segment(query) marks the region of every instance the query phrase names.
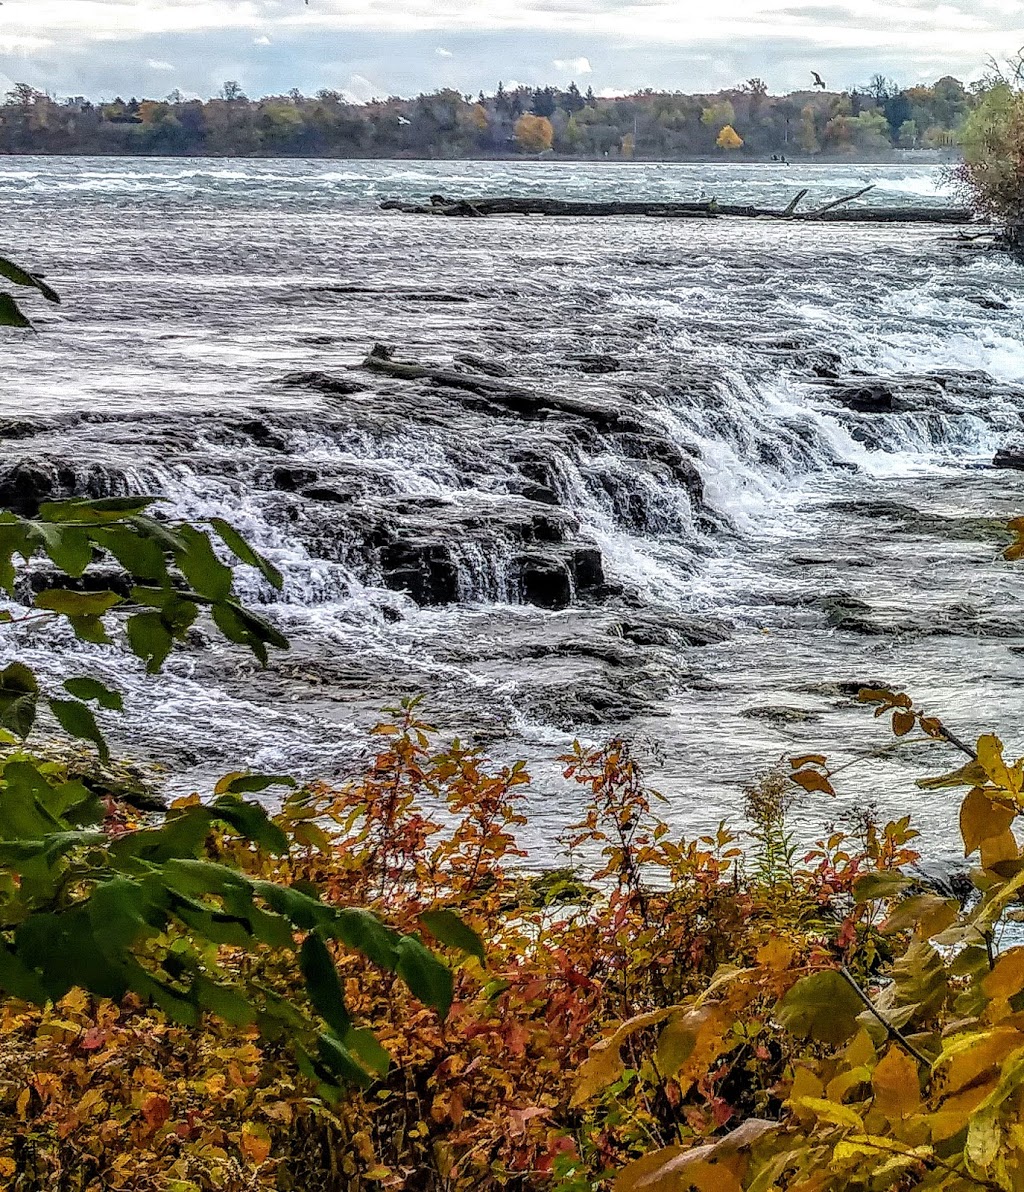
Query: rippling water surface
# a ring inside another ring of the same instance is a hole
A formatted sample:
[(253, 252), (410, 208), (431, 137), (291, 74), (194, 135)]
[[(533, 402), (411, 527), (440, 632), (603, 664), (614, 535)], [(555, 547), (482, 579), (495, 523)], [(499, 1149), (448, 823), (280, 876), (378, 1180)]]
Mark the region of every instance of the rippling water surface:
[[(17, 158), (0, 162), (0, 199), (11, 255), (45, 270), (66, 301), (38, 312), (39, 336), (8, 336), (0, 476), (27, 467), (50, 492), (159, 491), (182, 516), (226, 515), (285, 571), (282, 599), (243, 574), (245, 593), (291, 634), (295, 647), (261, 676), (244, 657), (204, 640), (179, 653), (152, 684), (118, 654), (90, 648), (90, 664), (129, 690), (127, 724), (110, 728), (125, 743), (171, 759), (176, 789), (246, 766), (331, 775), (350, 771), (381, 704), (417, 691), (441, 729), (480, 739), (497, 758), (528, 757), (537, 775), (529, 842), (537, 864), (552, 858), (554, 837), (580, 807), (552, 760), (576, 735), (594, 741), (618, 731), (650, 744), (652, 776), (667, 798), (665, 816), (688, 832), (740, 817), (745, 780), (793, 750), (820, 747), (842, 763), (889, 741), (849, 695), (863, 681), (905, 685), (965, 735), (995, 728), (1020, 747), (1021, 572), (1000, 560), (998, 519), (1024, 512), (1021, 474), (990, 467), (995, 448), (1019, 436), (1024, 405), (1024, 272), (956, 243), (948, 228), (635, 219), (463, 220), (380, 213), (380, 198), (513, 193), (595, 198), (718, 198), (783, 206), (803, 186), (821, 203), (874, 182), (860, 203), (943, 203), (940, 174), (928, 167), (201, 161)], [(955, 762), (942, 747), (907, 746), (844, 772), (837, 802), (806, 799), (796, 811), (804, 833), (874, 800), (886, 815), (911, 811), (941, 848), (951, 839), (951, 799), (916, 792), (912, 779)], [(458, 383), (394, 380), (359, 367), (373, 344), (459, 375)], [(46, 665), (48, 644), (10, 643)]]

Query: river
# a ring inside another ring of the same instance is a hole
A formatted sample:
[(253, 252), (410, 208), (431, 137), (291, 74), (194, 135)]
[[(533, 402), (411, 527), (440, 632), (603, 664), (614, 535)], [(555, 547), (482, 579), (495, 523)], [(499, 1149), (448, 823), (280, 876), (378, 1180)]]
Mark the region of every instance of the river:
[[(127, 715), (103, 723), (124, 750), (168, 761), (170, 790), (207, 789), (215, 774), (244, 767), (334, 778), (353, 772), (381, 706), (417, 692), (440, 731), (479, 741), (498, 760), (526, 757), (535, 775), (525, 840), (536, 865), (555, 859), (557, 834), (580, 810), (554, 759), (572, 740), (627, 734), (645, 754), (668, 821), (689, 834), (741, 818), (744, 783), (788, 754), (821, 749), (840, 766), (890, 743), (883, 728), (850, 695), (860, 682), (903, 686), (965, 736), (994, 730), (1019, 749), (1023, 636), (1019, 630), (1024, 571), (1001, 560), (998, 521), (1024, 512), (1024, 475), (990, 467), (995, 449), (1024, 432), (1024, 270), (952, 242), (949, 228), (627, 218), (454, 220), (379, 212), (382, 197), (516, 193), (578, 198), (698, 198), (783, 205), (805, 185), (821, 203), (874, 182), (862, 203), (942, 203), (939, 171), (917, 166), (313, 162), (4, 158), (0, 170), (6, 254), (45, 273), (65, 298), (60, 309), (31, 303), (40, 334), (6, 333), (6, 401), (0, 425), (0, 488), (27, 466), (59, 492), (156, 492), (181, 516), (227, 516), (286, 574), (280, 599), (242, 568), (241, 587), (294, 642), (265, 672), (203, 633), (153, 681), (116, 651), (81, 646), (58, 633), (3, 643), (51, 674), (73, 654), (126, 691)], [(912, 813), (933, 852), (953, 857), (955, 793), (921, 794), (913, 779), (957, 764), (948, 747), (911, 744), (843, 771), (837, 800), (802, 796), (792, 815), (803, 837), (874, 802), (883, 816)], [(404, 359), (503, 379), (537, 399), (518, 410), (463, 388), (387, 379), (357, 366), (377, 342)]]

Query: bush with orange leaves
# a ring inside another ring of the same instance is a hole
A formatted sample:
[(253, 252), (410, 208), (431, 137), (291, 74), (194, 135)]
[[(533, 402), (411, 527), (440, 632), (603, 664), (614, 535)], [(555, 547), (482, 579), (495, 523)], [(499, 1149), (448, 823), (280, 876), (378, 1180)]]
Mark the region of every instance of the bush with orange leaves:
[[(334, 955), (353, 1020), (372, 1029), (391, 1064), (375, 1082), (338, 1100), (294, 1072), (289, 1049), (209, 1018), (197, 1029), (174, 1026), (136, 999), (116, 1005), (75, 993), (43, 1012), (15, 1001), (4, 1002), (0, 1057), (0, 1186), (22, 1189), (238, 1190), (434, 1189), (549, 1189), (566, 1192), (602, 1187), (640, 1156), (705, 1146), (746, 1118), (783, 1116), (784, 1088), (802, 1057), (821, 1049), (774, 1027), (778, 999), (808, 973), (846, 969), (855, 985), (890, 960), (893, 944), (851, 894), (858, 879), (888, 879), (913, 858), (906, 823), (866, 829), (856, 845), (836, 833), (796, 864), (792, 848), (768, 846), (785, 835), (778, 775), (750, 793), (749, 810), (758, 825), (752, 865), (729, 830), (686, 843), (655, 818), (639, 762), (622, 741), (591, 752), (578, 747), (563, 760), (566, 774), (587, 794), (588, 809), (566, 845), (577, 870), (550, 881), (517, 874), (520, 797), (530, 781), (523, 764), (497, 769), (459, 741), (441, 749), (412, 701), (375, 731), (380, 750), (361, 776), (337, 789), (317, 784), (289, 797), (276, 819), (292, 844), (284, 859), (226, 837), (210, 837), (210, 855), (261, 877), (317, 892), (325, 902), (369, 909), (395, 928), (414, 932), (432, 924), (450, 944), (462, 921), (485, 939), (486, 958), (468, 932), (464, 954), (451, 948), (456, 998), (445, 1021), (419, 1003), (402, 983), (351, 951)], [(285, 953), (244, 953), (224, 946), (218, 964), (287, 998), (297, 977)]]

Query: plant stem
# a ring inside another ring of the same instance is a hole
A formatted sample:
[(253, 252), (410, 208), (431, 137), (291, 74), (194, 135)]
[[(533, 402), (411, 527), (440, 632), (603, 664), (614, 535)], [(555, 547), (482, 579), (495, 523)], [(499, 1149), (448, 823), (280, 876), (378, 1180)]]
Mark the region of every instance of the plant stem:
[(888, 1037), (899, 1045), (920, 1064), (931, 1067), (931, 1061), (915, 1048), (904, 1035), (877, 1010), (870, 998), (853, 977), (847, 966), (843, 965), (839, 971), (870, 1012), (885, 1029)]

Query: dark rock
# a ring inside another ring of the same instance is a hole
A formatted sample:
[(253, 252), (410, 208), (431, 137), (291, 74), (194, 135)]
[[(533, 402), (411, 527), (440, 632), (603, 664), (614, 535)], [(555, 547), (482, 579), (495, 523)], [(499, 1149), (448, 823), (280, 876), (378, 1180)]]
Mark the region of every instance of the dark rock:
[(773, 724), (784, 725), (810, 722), (820, 719), (821, 714), (816, 711), (786, 706), (763, 706), (744, 710), (739, 714), (746, 718), (763, 720)]
[(982, 296), (969, 296), (966, 300), (985, 310), (995, 311), (1000, 310), (1010, 310), (1010, 305), (1003, 301)]
[(1020, 444), (1002, 447), (998, 449), (993, 460), (993, 467), (1016, 470), (1024, 470), (1024, 445)]
[(301, 490), (301, 496), (308, 499), (331, 503), (348, 504), (360, 498), (363, 494), (359, 488), (343, 488), (333, 485), (310, 486)]
[(392, 590), (406, 591), (415, 602), (423, 607), (452, 603), (458, 600), (458, 569), (447, 546), (443, 544), (426, 542), (399, 541), (386, 545), (380, 553), (385, 585)]
[(246, 421), (233, 424), (231, 428), (247, 436), (259, 446), (269, 450), (284, 452), (288, 450), (288, 444), (283, 436), (269, 427), (265, 422), (259, 419), (252, 419)]
[(523, 602), (552, 610), (564, 609), (572, 603), (573, 586), (569, 568), (564, 560), (555, 556), (535, 554), (517, 558), (518, 580)]
[(310, 389), (330, 396), (346, 396), (365, 391), (368, 387), (358, 380), (336, 377), (320, 371), (292, 372), (278, 379), (276, 384), (287, 387)]
[(304, 486), (309, 485), (319, 478), (319, 472), (315, 469), (308, 467), (289, 465), (274, 467), (272, 475), (274, 487), (281, 491), (293, 492), (297, 491)]
[(511, 375), (508, 368), (496, 361), (485, 359), (475, 355), (467, 354), (455, 355), (454, 360), (474, 370), (496, 378), (503, 378)]
[(895, 396), (892, 390), (880, 385), (866, 385), (862, 386), (850, 386), (834, 390), (832, 396), (845, 407), (853, 411), (863, 413), (892, 413), (895, 407)]
[(621, 361), (614, 357), (606, 354), (584, 354), (574, 358), (580, 371), (590, 374), (606, 374), (619, 371), (622, 367)]
[(0, 507), (26, 517), (35, 517), (41, 503), (46, 501), (73, 498), (97, 499), (107, 497), (128, 495), (129, 485), (124, 472), (97, 464), (89, 465), (81, 470), (67, 464), (42, 457), (21, 459), (0, 474)]
[(570, 567), (577, 592), (600, 587), (604, 582), (603, 560), (599, 547), (582, 546), (574, 548), (570, 560)]

